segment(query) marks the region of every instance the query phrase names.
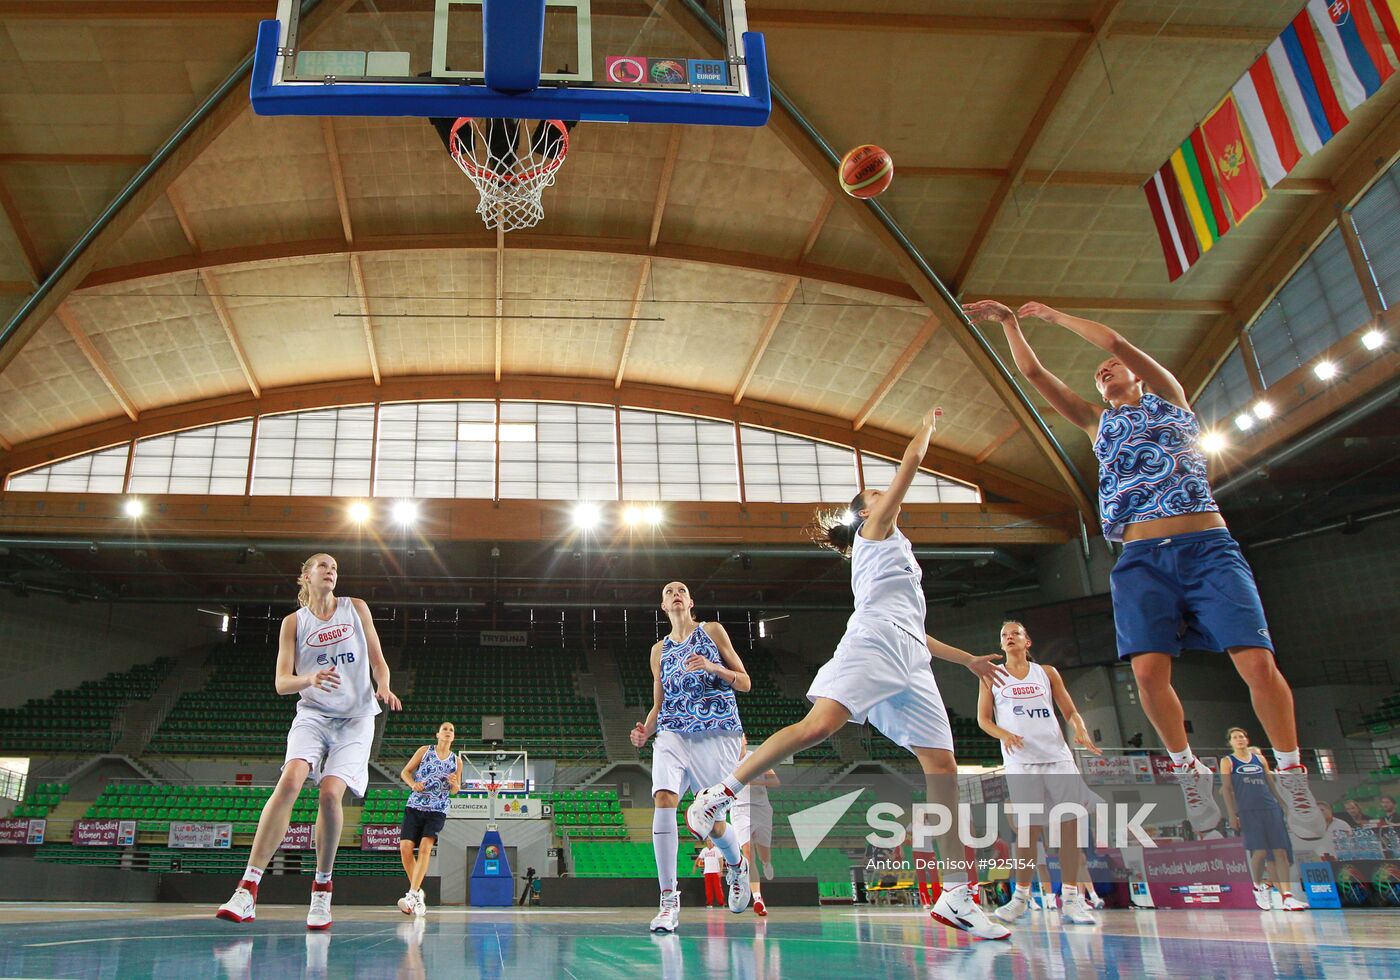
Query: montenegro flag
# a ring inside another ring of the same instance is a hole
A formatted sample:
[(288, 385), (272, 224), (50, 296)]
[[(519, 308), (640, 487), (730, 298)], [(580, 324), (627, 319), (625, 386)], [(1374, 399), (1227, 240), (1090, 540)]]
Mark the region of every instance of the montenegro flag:
[(1227, 95), (1201, 125), (1211, 161), (1231, 210), (1235, 225), (1243, 220), (1263, 201), (1265, 194), (1259, 170), (1250, 145), (1244, 134), (1233, 95)]

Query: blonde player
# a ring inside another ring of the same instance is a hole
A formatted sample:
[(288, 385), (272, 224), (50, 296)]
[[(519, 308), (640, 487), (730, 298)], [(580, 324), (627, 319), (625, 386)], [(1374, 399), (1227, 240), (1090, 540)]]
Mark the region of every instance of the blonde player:
[[(916, 756), (925, 774), (929, 802), (955, 819), (958, 801), (957, 772), (950, 721), (930, 668), (930, 650), (924, 629), (926, 610), (921, 571), (909, 540), (896, 528), (901, 504), (925, 455), (941, 409), (934, 408), (923, 417), (886, 492), (866, 488), (851, 501), (848, 518), (838, 514), (818, 515), (818, 543), (850, 556), (855, 610), (831, 660), (821, 668), (807, 694), (813, 705), (805, 719), (772, 735), (728, 777), (698, 794), (687, 812), (688, 828), (700, 840), (733, 804), (739, 791), (782, 759), (831, 737), (847, 723), (870, 723)], [(935, 920), (983, 939), (1008, 939), (1010, 931), (989, 919), (974, 900), (966, 867), (948, 869), (944, 889), (931, 913)], [(978, 657), (939, 643), (940, 656), (963, 664), (981, 679), (998, 677), (997, 657)], [(939, 839), (940, 854), (962, 854), (954, 819)]]
[[(738, 795), (729, 815), (729, 821), (738, 835), (742, 852), (749, 866), (749, 876), (754, 912), (761, 917), (767, 917), (766, 905), (761, 894), (761, 877), (774, 878), (771, 849), (773, 810), (768, 794), (768, 789), (781, 785), (776, 770), (770, 769), (743, 788)], [(750, 755), (745, 735), (741, 764)]]
[[(1056, 705), (1074, 729), (1076, 742), (1098, 755), (1102, 752), (1095, 746), (1056, 668), (1035, 663), (1029, 655), (1031, 641), (1021, 622), (1007, 621), (1001, 628), (1001, 647), (1006, 657), (1007, 682), (994, 691), (984, 684), (979, 692), (978, 719), (981, 729), (1000, 741), (1011, 802), (1039, 805), (1040, 811), (1029, 815), (1027, 839), (1016, 838), (1016, 888), (1009, 902), (996, 910), (996, 916), (1006, 922), (1014, 922), (1030, 909), (1032, 875), (1050, 810), (1061, 803), (1082, 804), (1090, 815), (1099, 799), (1087, 788), (1055, 718)], [(1061, 912), (1065, 923), (1097, 925), (1076, 883), (1087, 877), (1083, 852), (1077, 844), (1078, 822), (1070, 817), (1061, 823), (1059, 853), (1062, 879)], [(1053, 909), (1054, 896), (1045, 877), (1044, 908)]]
[[(734, 693), (751, 690), (751, 681), (724, 628), (716, 622), (702, 623), (692, 618), (694, 604), (686, 584), (672, 581), (662, 589), (662, 607), (671, 621), (671, 633), (653, 646), (651, 653), (654, 703), (645, 721), (636, 724), (629, 737), (639, 749), (656, 733), (652, 767), (654, 809), (653, 840), (661, 896), (659, 911), (650, 924), (651, 932), (673, 933), (678, 927), (680, 900), (676, 873), (678, 842), (676, 812), (681, 794), (692, 788), (697, 792), (732, 768), (739, 760), (743, 735)], [(741, 914), (749, 904), (748, 866), (741, 853), (738, 838), (722, 822), (697, 839), (711, 838), (726, 862), (729, 910)]]
[(374, 733), (374, 716), (381, 712), (376, 698), (395, 711), (402, 705), (390, 688), (390, 673), (368, 608), (362, 600), (333, 595), (339, 569), (333, 556), (318, 553), (304, 561), (299, 578), (299, 610), (282, 620), (274, 684), (279, 695), (299, 693), (296, 718), (291, 727), (281, 778), (261, 813), (247, 868), (232, 897), (218, 911), (216, 917), (239, 923), (253, 921), (258, 887), (266, 867), (286, 834), (291, 812), (303, 782), (310, 776), (319, 788), (319, 807), (316, 828), (316, 871), (307, 923), (308, 930), (324, 930), (331, 925), (332, 872), (343, 823), (342, 798), (347, 787), (362, 796), (367, 785), (369, 755)]

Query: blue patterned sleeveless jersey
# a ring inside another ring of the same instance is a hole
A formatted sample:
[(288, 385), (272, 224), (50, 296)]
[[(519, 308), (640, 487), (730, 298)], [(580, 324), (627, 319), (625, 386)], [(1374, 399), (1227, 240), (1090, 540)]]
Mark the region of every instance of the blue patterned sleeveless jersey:
[(1139, 404), (1106, 409), (1101, 417), (1094, 452), (1099, 461), (1099, 504), (1104, 538), (1121, 542), (1126, 524), (1179, 515), (1219, 511), (1208, 482), (1207, 461), (1196, 445), (1201, 430), (1195, 414), (1146, 392)]
[(446, 761), (437, 757), (435, 746), (428, 746), (415, 773), (415, 780), (424, 784), (424, 791), (411, 793), (406, 803), (407, 807), (428, 812), (447, 813), (449, 808), (450, 777), (457, 769), (458, 762), (456, 754), (452, 753)]
[(713, 674), (703, 670), (687, 671), (683, 665), (691, 654), (698, 654), (718, 664), (723, 664), (719, 649), (705, 631), (702, 622), (683, 642), (677, 643), (669, 637), (664, 638), (661, 659), (662, 704), (657, 719), (657, 730), (688, 734), (708, 732), (742, 732), (733, 688)]

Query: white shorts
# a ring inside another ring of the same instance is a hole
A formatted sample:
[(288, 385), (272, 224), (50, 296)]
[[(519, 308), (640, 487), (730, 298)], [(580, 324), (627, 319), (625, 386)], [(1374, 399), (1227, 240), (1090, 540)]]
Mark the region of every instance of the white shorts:
[(340, 777), (356, 795), (363, 796), (368, 784), (368, 765), (375, 726), (375, 717), (329, 718), (310, 711), (299, 711), (289, 732), (284, 766), (294, 760), (304, 760), (311, 765), (310, 777), (317, 786), (327, 776)]
[(862, 724), (868, 721), (889, 739), (908, 750), (916, 747), (953, 750), (953, 739), (946, 709), (933, 677), (927, 645), (893, 624), (859, 624), (849, 627), (830, 660), (820, 668), (807, 694), (808, 699), (827, 698), (837, 701), (847, 709), (852, 723)]
[(652, 794), (665, 790), (682, 796), (689, 789), (698, 792), (720, 782), (735, 770), (741, 754), (742, 732), (709, 732), (690, 734), (662, 731), (657, 734), (653, 747), (652, 772)]
[(1079, 804), (1087, 808), (1091, 817), (1095, 806), (1104, 801), (1087, 786), (1076, 764), (1072, 760), (1046, 763), (1008, 763), (1004, 771), (1010, 802), (1018, 804), (1040, 804), (1040, 813), (1027, 815), (1027, 823), (1033, 826), (1045, 826), (1052, 808), (1061, 803)]
[(772, 834), (773, 810), (771, 804), (754, 806), (746, 803), (736, 802), (729, 811), (727, 819), (738, 835), (739, 846), (751, 842), (755, 844), (771, 847)]

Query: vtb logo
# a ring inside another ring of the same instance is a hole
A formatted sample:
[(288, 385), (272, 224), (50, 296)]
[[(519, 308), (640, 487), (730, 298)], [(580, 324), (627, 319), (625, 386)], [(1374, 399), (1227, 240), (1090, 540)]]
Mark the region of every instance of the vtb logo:
[(1020, 705), (1014, 705), (1012, 714), (1032, 718), (1051, 718), (1051, 712), (1049, 708), (1039, 707), (1027, 707)]
[(347, 623), (342, 623), (320, 629), (315, 631), (309, 635), (306, 642), (308, 646), (317, 648), (331, 646), (349, 639), (355, 635), (354, 625)]
[(324, 653), (318, 655), (316, 661), (318, 665), (323, 667), (341, 665), (347, 664), (355, 662), (354, 652), (347, 652), (331, 655)]

